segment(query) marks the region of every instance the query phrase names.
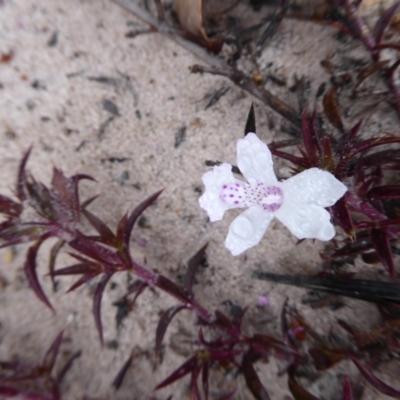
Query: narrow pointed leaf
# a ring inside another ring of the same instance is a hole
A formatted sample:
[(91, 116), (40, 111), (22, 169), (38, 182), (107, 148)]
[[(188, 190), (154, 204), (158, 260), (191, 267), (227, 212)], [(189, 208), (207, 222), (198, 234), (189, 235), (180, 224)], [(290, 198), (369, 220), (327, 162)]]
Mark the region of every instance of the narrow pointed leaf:
[(23, 207), (21, 204), (17, 203), (6, 196), (0, 195), (0, 213), (7, 215), (11, 217), (18, 217), (21, 213), (23, 209)]
[(362, 160), (363, 165), (368, 166), (384, 165), (385, 164), (399, 162), (400, 160), (400, 149), (388, 149), (390, 150), (385, 150), (372, 153), (364, 156)]
[(354, 228), (350, 213), (347, 207), (346, 199), (347, 198), (343, 197), (337, 201), (331, 208), (333, 215), (338, 222), (341, 227), (346, 233), (350, 237), (354, 237)]
[(96, 288), (94, 295), (93, 304), (93, 312), (95, 320), (96, 327), (98, 331), (101, 344), (103, 345), (103, 332), (101, 318), (101, 301), (104, 290), (107, 284), (113, 273), (105, 273), (102, 277)]
[(197, 362), (197, 355), (194, 355), (191, 357), (183, 364), (170, 375), (166, 379), (156, 386), (154, 390), (157, 390), (169, 385), (174, 382), (191, 372), (196, 368)]
[(371, 239), (373, 246), (386, 270), (388, 271), (393, 281), (396, 277), (396, 273), (393, 258), (392, 252), (388, 235), (386, 229), (371, 229)]
[(14, 397), (22, 393), (21, 392), (21, 391), (9, 386), (2, 386), (4, 385), (0, 386), (0, 395), (6, 396), (9, 397)]
[(164, 312), (159, 321), (157, 327), (156, 331), (155, 348), (155, 354), (157, 358), (160, 356), (161, 345), (167, 329), (174, 316), (180, 311), (187, 307), (184, 305), (179, 305), (171, 308)]
[(32, 150), (32, 146), (30, 146), (24, 155), (19, 165), (17, 180), (16, 189), (16, 194), (18, 198), (20, 201), (24, 201), (26, 198), (25, 190), (26, 176), (25, 168), (29, 157)]
[(108, 226), (96, 216), (87, 210), (86, 209), (82, 211), (82, 212), (86, 218), (87, 218), (90, 223), (97, 231), (101, 236), (102, 237), (107, 239), (111, 241), (111, 242), (115, 241), (115, 236), (114, 234)]
[(387, 135), (382, 137), (367, 139), (360, 141), (353, 146), (349, 152), (349, 156), (351, 157), (358, 153), (371, 149), (374, 147), (386, 144), (395, 143), (400, 143), (400, 138)]
[(311, 167), (308, 161), (301, 157), (296, 156), (279, 150), (277, 149), (270, 149), (271, 153), (276, 156), (291, 162), (294, 164), (304, 168), (309, 168)]
[(82, 210), (85, 209), (94, 201), (100, 196), (98, 195), (94, 195), (96, 196), (93, 196), (86, 200), (80, 205), (80, 209)]
[(83, 263), (79, 263), (66, 267), (57, 270), (53, 272), (53, 276), (68, 275), (84, 274), (91, 273), (99, 273), (101, 272), (101, 268), (100, 266), (97, 268), (91, 265), (90, 265)]
[(72, 248), (81, 253), (95, 260), (100, 263), (105, 263), (111, 265), (117, 265), (121, 264), (121, 260), (116, 253), (105, 247), (100, 245), (88, 237), (77, 231), (76, 236), (69, 244)]
[(384, 200), (400, 198), (400, 185), (387, 185), (385, 186), (381, 186), (375, 187), (369, 190), (366, 197), (371, 200)]
[(124, 238), (124, 241), (126, 248), (129, 248), (129, 243), (132, 230), (134, 225), (136, 221), (139, 217), (148, 207), (154, 203), (162, 192), (164, 190), (160, 190), (141, 203), (140, 205), (136, 207), (130, 215), (127, 222)]
[(350, 380), (349, 380), (348, 376), (345, 376), (343, 383), (343, 393), (342, 400), (354, 400), (353, 393)]
[(47, 372), (50, 373), (52, 370), (54, 366), (63, 338), (63, 331), (61, 331), (57, 336), (50, 347), (46, 353), (42, 363)]
[(210, 360), (206, 360), (203, 364), (202, 371), (202, 386), (205, 399), (206, 400), (210, 399), (209, 398), (209, 380)]
[(248, 133), (256, 133), (256, 124), (254, 108), (254, 103), (252, 103), (249, 111), (245, 127), (244, 133), (245, 137)]
[(360, 120), (357, 124), (348, 131), (342, 140), (338, 148), (338, 153), (342, 154), (343, 153), (348, 150), (352, 146), (355, 139), (361, 128), (363, 121), (364, 120)]
[(58, 385), (62, 382), (65, 376), (69, 370), (72, 366), (75, 360), (81, 356), (81, 351), (78, 351), (73, 354), (72, 354), (64, 365), (61, 369), (59, 373), (57, 374), (56, 381)]
[(24, 266), (24, 271), (30, 286), (33, 290), (38, 298), (47, 306), (54, 312), (55, 311), (51, 304), (44, 293), (42, 289), (37, 276), (36, 267), (36, 261), (37, 253), (41, 245), (50, 235), (47, 234), (42, 236), (36, 243), (29, 248), (27, 253), (26, 260)]
[(176, 298), (180, 301), (186, 304), (186, 303), (190, 303), (190, 300), (188, 296), (184, 290), (176, 284), (167, 278), (161, 275), (159, 275), (156, 284), (157, 288), (158, 287), (171, 295)]
[(96, 277), (96, 276), (100, 274), (97, 272), (91, 272), (85, 274), (68, 289), (66, 293), (67, 293), (71, 292), (92, 279)]
[(49, 268), (49, 274), (51, 278), (53, 286), (53, 291), (55, 291), (56, 285), (55, 287), (54, 272), (55, 264), (57, 256), (60, 251), (65, 244), (66, 243), (65, 241), (60, 239), (53, 245), (50, 252), (48, 270)]
[(122, 384), (126, 374), (130, 367), (134, 358), (133, 351), (125, 362), (122, 367), (113, 381), (112, 385), (117, 391), (121, 386)]
[(387, 384), (381, 380), (375, 375), (373, 374), (372, 370), (368, 367), (362, 364), (359, 360), (352, 356), (350, 358), (368, 382), (370, 384), (377, 390), (382, 393), (394, 398), (400, 399), (400, 392)]
[(375, 39), (376, 44), (380, 43), (383, 37), (385, 31), (390, 24), (398, 9), (400, 5), (400, 3), (396, 2), (393, 6), (389, 7), (380, 17), (376, 23), (372, 33)]
[(342, 132), (344, 131), (344, 127), (343, 123), (338, 106), (336, 98), (337, 87), (333, 87), (323, 98), (323, 106), (325, 114), (331, 124)]
[(198, 383), (198, 377), (201, 370), (199, 366), (197, 365), (195, 369), (192, 372), (190, 386), (190, 396), (191, 396), (190, 400), (201, 400), (201, 398)]
[(297, 383), (297, 382), (294, 377), (294, 373), (293, 369), (289, 371), (288, 378), (288, 385), (289, 389), (295, 400), (320, 400), (320, 399), (313, 395)]
[(243, 357), (242, 366), (242, 372), (244, 376), (247, 386), (253, 395), (256, 400), (271, 400), (266, 390), (262, 384), (260, 379), (255, 370), (249, 354), (248, 353)]
[(187, 293), (191, 296), (192, 296), (192, 287), (195, 274), (198, 266), (204, 256), (206, 248), (207, 248), (208, 244), (206, 244), (189, 260), (186, 273), (185, 274), (183, 282), (183, 286)]

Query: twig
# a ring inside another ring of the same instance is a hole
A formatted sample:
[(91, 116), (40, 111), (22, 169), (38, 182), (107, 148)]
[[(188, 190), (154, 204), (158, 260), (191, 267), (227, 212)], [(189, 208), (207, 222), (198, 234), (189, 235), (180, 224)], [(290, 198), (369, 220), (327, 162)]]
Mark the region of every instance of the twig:
[(254, 81), (239, 70), (227, 66), (223, 69), (209, 68), (196, 64), (190, 67), (190, 71), (193, 73), (209, 73), (215, 75), (219, 75), (227, 77), (239, 87), (256, 97), (290, 122), (297, 127), (301, 127), (301, 119), (298, 113), (294, 109), (267, 90), (257, 85)]
[(225, 76), (244, 90), (256, 97), (286, 119), (296, 126), (301, 128), (301, 119), (297, 112), (287, 104), (267, 90), (259, 86), (250, 78), (243, 73), (225, 63), (225, 61), (209, 53), (202, 47), (182, 37), (179, 31), (172, 28), (164, 21), (159, 20), (141, 7), (133, 0), (111, 0), (133, 14), (147, 24), (151, 26), (151, 29), (168, 37), (187, 50), (198, 57), (204, 62), (208, 64), (211, 68), (195, 65), (191, 67), (191, 72), (196, 73), (210, 73)]

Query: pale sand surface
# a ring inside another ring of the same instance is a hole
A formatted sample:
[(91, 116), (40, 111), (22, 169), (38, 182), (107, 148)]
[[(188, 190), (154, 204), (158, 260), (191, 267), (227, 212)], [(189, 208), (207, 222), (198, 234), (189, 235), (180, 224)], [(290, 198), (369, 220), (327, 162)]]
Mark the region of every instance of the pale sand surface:
[[(223, 303), (229, 300), (236, 305), (252, 307), (248, 317), (255, 322), (246, 329), (279, 336), (279, 314), (286, 296), (318, 331), (328, 333), (331, 322), (338, 318), (354, 322), (361, 328), (373, 326), (379, 316), (374, 308), (362, 302), (346, 300), (346, 306), (334, 312), (327, 308), (314, 310), (300, 304), (305, 291), (252, 280), (250, 270), (259, 269), (272, 272), (311, 274), (319, 270), (321, 243), (304, 242), (296, 247), (296, 240), (279, 222), (274, 221), (260, 244), (239, 257), (233, 258), (223, 244), (230, 223), (239, 212), (230, 211), (222, 222), (211, 224), (198, 204), (201, 176), (208, 169), (203, 165), (206, 159), (236, 163), (235, 142), (241, 137), (252, 97), (221, 77), (191, 75), (187, 67), (200, 61), (162, 35), (147, 34), (131, 39), (125, 37), (130, 22), (137, 23), (134, 17), (107, 0), (71, 0), (67, 2), (51, 0), (4, 0), (0, 6), (0, 52), (14, 51), (15, 56), (9, 64), (0, 64), (0, 131), (1, 193), (12, 195), (18, 162), (30, 144), (35, 145), (27, 167), (38, 180), (49, 183), (53, 166), (59, 166), (68, 176), (78, 172), (92, 175), (98, 182), (82, 183), (82, 199), (100, 193), (100, 197), (90, 208), (113, 228), (124, 213), (158, 190), (165, 189), (156, 205), (146, 211), (147, 227), (136, 227), (133, 234), (132, 249), (138, 260), (174, 279), (183, 273), (186, 261), (207, 241), (209, 267), (200, 269), (195, 287), (198, 300), (212, 309), (227, 310)], [(148, 291), (139, 298), (137, 305), (118, 332), (115, 323), (116, 308), (111, 304), (122, 296), (127, 286), (127, 273), (116, 274), (103, 296), (102, 315), (106, 347), (101, 349), (92, 314), (92, 284), (65, 295), (73, 279), (60, 278), (58, 293), (52, 293), (50, 281), (46, 276), (49, 243), (40, 252), (38, 269), (44, 288), (57, 312), (54, 316), (29, 289), (21, 268), (25, 247), (19, 246), (13, 263), (7, 261), (8, 252), (1, 251), (0, 274), (5, 283), (0, 291), (0, 359), (6, 359), (18, 355), (33, 362), (42, 356), (58, 332), (63, 328), (68, 339), (63, 346), (64, 354), (81, 349), (83, 354), (70, 371), (62, 387), (66, 399), (80, 399), (84, 395), (98, 399), (142, 399), (189, 355), (190, 345), (185, 342), (196, 332), (194, 316), (185, 311), (173, 321), (165, 338), (164, 361), (159, 365), (153, 355), (155, 330), (160, 313), (175, 304), (175, 300), (157, 291)], [(313, 76), (310, 99), (314, 97), (320, 83), (329, 78), (318, 63), (339, 46), (330, 28), (285, 20), (273, 42), (261, 56), (261, 69), (273, 61), (272, 71), (288, 79), (287, 88), (293, 84), (294, 74)], [(355, 370), (347, 362), (329, 372), (303, 384), (325, 399), (337, 399), (343, 370), (355, 375)], [(284, 376), (276, 376), (283, 365), (271, 358), (271, 363), (257, 363), (257, 369), (272, 399), (286, 400), (291, 399)], [(289, 138), (280, 128), (289, 125), (261, 104), (256, 102), (258, 134), (266, 142)], [(236, 400), (252, 398), (243, 387), (243, 378), (219, 372), (212, 386), (212, 397), (239, 384)], [(113, 379), (133, 348), (144, 352), (134, 360), (121, 389), (116, 393), (111, 386)], [(189, 378), (160, 392), (160, 399), (174, 392), (174, 399), (188, 399)], [(119, 113), (99, 137), (100, 128), (111, 115), (101, 104), (106, 98), (118, 106)], [(215, 90), (224, 86), (230, 89), (214, 106), (204, 109)], [(103, 84), (87, 78), (101, 76), (119, 79), (120, 87)], [(288, 165), (277, 159), (274, 167), (280, 176), (289, 176)], [(263, 309), (255, 308), (259, 294), (269, 297), (270, 305)], [(175, 147), (176, 133), (186, 127), (185, 139)], [(363, 399), (385, 399), (369, 388)], [(270, 84), (270, 88), (279, 96), (288, 91)], [(68, 265), (72, 260), (64, 254), (57, 265)], [(58, 32), (55, 46), (49, 47), (48, 42), (54, 32)], [(392, 127), (396, 120), (389, 114), (388, 128)], [(382, 376), (390, 382), (397, 372)], [(289, 98), (290, 103), (296, 108), (296, 98)], [(353, 269), (357, 271), (363, 266), (358, 262)]]

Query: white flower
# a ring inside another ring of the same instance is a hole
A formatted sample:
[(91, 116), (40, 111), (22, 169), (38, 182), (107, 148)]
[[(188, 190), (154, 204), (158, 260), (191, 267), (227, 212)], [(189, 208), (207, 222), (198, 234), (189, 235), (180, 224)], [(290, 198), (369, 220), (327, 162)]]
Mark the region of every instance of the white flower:
[(249, 207), (231, 223), (225, 244), (234, 256), (240, 254), (249, 248), (259, 243), (274, 216), (279, 219), (298, 239), (319, 239), (325, 241), (332, 239), (336, 232), (330, 221), (330, 213), (323, 208), (334, 205), (348, 189), (329, 172), (316, 168), (306, 170), (282, 182), (278, 181), (273, 170), (273, 164), (270, 149), (253, 133), (248, 133), (244, 138), (237, 141), (237, 163), (241, 172), (248, 182), (244, 182), (235, 178), (231, 172), (232, 166), (226, 163), (215, 167), (203, 175), (202, 179), (205, 185), (205, 192), (199, 199), (200, 206), (207, 212), (211, 221), (221, 220), (227, 209)]

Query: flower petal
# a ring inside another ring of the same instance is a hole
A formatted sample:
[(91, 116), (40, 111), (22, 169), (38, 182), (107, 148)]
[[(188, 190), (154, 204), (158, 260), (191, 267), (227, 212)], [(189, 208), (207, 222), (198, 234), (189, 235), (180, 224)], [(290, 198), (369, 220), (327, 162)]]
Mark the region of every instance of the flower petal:
[(248, 133), (244, 139), (239, 139), (237, 143), (237, 163), (240, 170), (243, 175), (248, 181), (252, 185), (260, 182), (268, 184), (272, 184), (278, 182), (273, 169), (273, 163), (271, 153), (266, 144), (261, 141), (254, 133)]
[(222, 219), (225, 211), (228, 209), (241, 207), (244, 205), (238, 204), (238, 205), (226, 201), (222, 201), (221, 196), (221, 192), (224, 186), (235, 184), (239, 184), (241, 188), (243, 184), (242, 181), (235, 179), (231, 171), (232, 167), (230, 164), (224, 163), (222, 165), (216, 166), (211, 170), (205, 173), (202, 178), (205, 187), (205, 191), (199, 199), (200, 206), (208, 213), (209, 217), (212, 222), (217, 221)]
[(239, 255), (240, 254), (249, 248), (254, 246), (259, 243), (274, 216), (272, 213), (268, 213), (258, 206), (254, 206), (249, 208), (241, 214), (231, 223), (228, 235), (225, 241), (225, 245), (231, 252), (233, 256)]
[(330, 220), (330, 215), (328, 211), (321, 207), (311, 204), (306, 205), (287, 202), (284, 202), (280, 209), (275, 213), (275, 217), (279, 219), (298, 239), (318, 239), (323, 241), (327, 241), (333, 238), (335, 234), (335, 229)]
[(347, 190), (346, 186), (339, 181), (329, 172), (316, 168), (310, 168), (292, 177), (281, 183), (281, 186), (284, 192), (284, 203), (288, 198), (292, 204), (313, 204), (322, 207), (328, 207), (334, 205), (344, 194)]

